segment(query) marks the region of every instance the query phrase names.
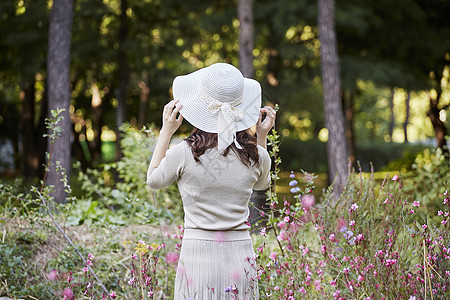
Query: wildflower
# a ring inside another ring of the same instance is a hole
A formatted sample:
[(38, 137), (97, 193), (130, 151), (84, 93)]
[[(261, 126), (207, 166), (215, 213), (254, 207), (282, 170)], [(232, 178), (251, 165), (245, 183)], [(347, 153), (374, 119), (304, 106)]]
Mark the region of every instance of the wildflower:
[(331, 242), (335, 242), (335, 234), (333, 233), (329, 235), (329, 238)]
[(87, 267), (83, 267), (82, 271), (85, 273), (89, 272), (88, 271), (88, 268)]
[(295, 178), (295, 175), (293, 171), (291, 171), (290, 178)]
[(93, 265), (92, 261), (88, 260), (86, 262), (87, 266), (93, 266)]
[(419, 207), (420, 203), (419, 201), (414, 201), (412, 205), (412, 206), (417, 207)]
[(349, 268), (344, 268), (343, 272), (345, 273), (343, 274), (348, 274), (349, 272)]
[(447, 220), (443, 220), (442, 219), (441, 224), (446, 225), (447, 224)]
[(340, 232), (346, 232), (347, 231), (347, 227), (346, 226), (342, 226), (344, 227), (341, 227)]
[(443, 215), (443, 214), (442, 210), (439, 210), (437, 214), (439, 216)]
[(56, 270), (54, 269), (52, 269), (47, 275), (47, 279), (51, 281), (56, 280), (58, 275)]
[(422, 227), (423, 229), (427, 229), (427, 225), (425, 224), (423, 224)]
[(350, 238), (353, 236), (353, 232), (352, 231), (349, 231), (345, 232), (343, 236), (344, 236), (344, 238), (348, 240)]
[(293, 187), (297, 185), (299, 183), (295, 180), (293, 180), (289, 182), (289, 186)]
[(394, 181), (398, 181), (399, 180), (399, 176), (398, 175), (394, 175), (392, 179), (390, 180)]
[(128, 285), (132, 285), (135, 281), (136, 280), (134, 277), (132, 278), (128, 281)]
[(355, 225), (355, 221), (353, 220), (352, 219), (349, 223), (350, 226), (354, 226)]
[(352, 203), (351, 209), (353, 210), (355, 210), (360, 207), (355, 203), (353, 204)]
[(309, 250), (306, 246), (304, 250), (303, 248), (302, 254), (304, 257), (307, 253), (308, 255)]
[(336, 280), (331, 280), (330, 283), (330, 285), (335, 287), (336, 285)]
[(149, 291), (147, 295), (147, 297), (152, 297), (154, 293), (153, 291)]
[(361, 275), (358, 276), (358, 281), (362, 282), (363, 280), (364, 282), (364, 277)]
[(410, 214), (414, 214), (416, 212), (412, 209), (410, 209)]
[(178, 253), (174, 252), (170, 252), (166, 254), (166, 260), (169, 264), (173, 264), (178, 262), (179, 257)]
[(334, 297), (339, 299), (340, 297), (341, 291), (340, 290), (336, 290), (333, 294), (333, 298)]
[(275, 285), (274, 290), (278, 291), (280, 289), (279, 286), (276, 286)]
[(146, 244), (141, 238), (138, 242), (139, 244), (146, 245)]
[(271, 255), (270, 253), (269, 258), (273, 260), (274, 262), (276, 260), (277, 254), (276, 252), (271, 252)]
[(446, 191), (442, 194), (445, 196), (450, 194), (449, 193), (448, 190), (444, 190)]
[(283, 221), (286, 223), (288, 223), (290, 219), (289, 216), (286, 216)]
[(284, 202), (284, 206), (290, 206), (290, 204), (286, 199)]
[(388, 204), (388, 202), (389, 198), (387, 197), (383, 203), (384, 204)]
[(260, 233), (261, 236), (266, 236), (266, 227), (262, 227), (264, 228), (261, 228)]
[(288, 240), (288, 236), (286, 232), (287, 231), (281, 230), (279, 236), (278, 234), (277, 238), (279, 241), (285, 240)]
[(290, 189), (290, 192), (294, 194), (300, 192), (301, 191), (299, 187), (294, 187)]
[(307, 210), (311, 208), (315, 203), (315, 199), (314, 195), (304, 195), (301, 197), (301, 201), (303, 208), (307, 209)]
[(93, 256), (90, 252), (88, 255), (88, 259), (91, 260), (95, 259), (94, 258), (94, 254)]
[(299, 290), (300, 293), (305, 294), (307, 293), (306, 289), (303, 287), (302, 286)]
[(323, 244), (321, 247), (321, 251), (324, 255), (326, 252), (326, 248)]
[(225, 288), (224, 292), (231, 292), (232, 291), (232, 287), (230, 286), (229, 286)]
[(63, 295), (69, 299), (71, 299), (73, 297), (73, 293), (71, 288), (68, 287), (63, 290)]
[(284, 221), (280, 221), (278, 224), (279, 229), (280, 228), (284, 228), (285, 226), (285, 222)]

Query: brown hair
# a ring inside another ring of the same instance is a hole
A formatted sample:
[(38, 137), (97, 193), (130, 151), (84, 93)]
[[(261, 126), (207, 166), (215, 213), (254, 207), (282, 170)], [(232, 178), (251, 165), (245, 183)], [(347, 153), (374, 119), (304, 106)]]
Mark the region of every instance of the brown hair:
[[(237, 156), (243, 164), (249, 167), (253, 164), (255, 166), (259, 166), (259, 156), (257, 146), (257, 140), (256, 136), (250, 134), (245, 130), (236, 133), (236, 139), (243, 149), (238, 149), (233, 142), (222, 154), (225, 158), (229, 153), (231, 149)], [(199, 163), (200, 162), (199, 157), (208, 149), (216, 147), (218, 143), (217, 138), (217, 133), (209, 133), (196, 128), (194, 128), (189, 136), (185, 140), (190, 147), (195, 161)]]

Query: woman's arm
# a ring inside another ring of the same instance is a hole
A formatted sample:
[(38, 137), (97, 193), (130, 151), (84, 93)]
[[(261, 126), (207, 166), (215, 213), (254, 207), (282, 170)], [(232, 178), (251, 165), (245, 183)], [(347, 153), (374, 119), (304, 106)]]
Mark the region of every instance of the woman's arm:
[[(276, 113), (274, 109), (272, 107), (266, 106), (265, 107), (260, 109), (260, 114), (259, 119), (256, 126), (257, 144), (261, 146), (266, 149), (267, 149), (267, 136), (271, 128), (274, 126), (275, 122)], [(263, 121), (262, 116), (265, 111), (266, 115)]]
[(149, 168), (157, 168), (162, 160), (165, 156), (172, 136), (180, 126), (184, 117), (180, 114), (177, 119), (177, 114), (183, 105), (175, 107), (179, 100), (173, 100), (164, 106), (162, 118), (163, 120), (163, 124), (150, 162)]

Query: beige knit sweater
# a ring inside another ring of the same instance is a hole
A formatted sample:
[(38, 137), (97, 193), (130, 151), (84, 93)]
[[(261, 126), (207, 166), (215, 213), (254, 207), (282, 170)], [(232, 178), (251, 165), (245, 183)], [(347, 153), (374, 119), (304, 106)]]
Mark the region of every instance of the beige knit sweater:
[(229, 230), (248, 230), (247, 220), (249, 215), (248, 203), (253, 190), (263, 190), (269, 187), (270, 181), (270, 170), (271, 160), (267, 150), (260, 146), (258, 148), (260, 163), (259, 167), (252, 166), (247, 168), (232, 151), (225, 157), (219, 154), (217, 148), (208, 149), (200, 158), (201, 163), (195, 162), (191, 150), (185, 140), (166, 151), (166, 155), (157, 168), (148, 168), (147, 183), (151, 188), (158, 189), (166, 187), (177, 180), (185, 214), (185, 228), (190, 229), (218, 230), (222, 231)]

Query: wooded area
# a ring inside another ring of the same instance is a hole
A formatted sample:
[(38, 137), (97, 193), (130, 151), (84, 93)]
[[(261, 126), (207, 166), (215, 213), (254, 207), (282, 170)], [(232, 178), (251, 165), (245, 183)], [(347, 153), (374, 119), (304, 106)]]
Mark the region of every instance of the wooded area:
[[(347, 151), (351, 161), (355, 164), (359, 142), (428, 142), (433, 136), (438, 147), (445, 146), (448, 133), (449, 119), (450, 1), (432, 0), (381, 1), (369, 0), (360, 1), (344, 0), (336, 2), (335, 13), (325, 9), (335, 1), (277, 1), (255, 0), (224, 1), (172, 0), (112, 0), (96, 1), (82, 0), (72, 1), (24, 0), (5, 0), (0, 3), (0, 127), (2, 144), (10, 143), (14, 150), (14, 167), (3, 168), (4, 173), (12, 169), (27, 178), (42, 176), (47, 143), (41, 138), (46, 130), (44, 120), (54, 107), (65, 108), (66, 127), (62, 130), (61, 142), (70, 140), (72, 155), (82, 164), (82, 168), (94, 167), (102, 160), (102, 142), (120, 140), (118, 131), (121, 124), (128, 121), (138, 127), (151, 123), (159, 124), (161, 107), (171, 98), (170, 86), (174, 77), (219, 61), (226, 61), (240, 67), (245, 75), (256, 78), (263, 85), (264, 103), (280, 105), (277, 127), (288, 145), (290, 140), (303, 142), (328, 141), (329, 161), (345, 161)], [(54, 157), (70, 170), (67, 154), (69, 150), (55, 144)], [(324, 19), (328, 15), (335, 18), (336, 35), (332, 34)], [(347, 163), (336, 170), (330, 165), (331, 175), (346, 172)], [(180, 132), (189, 133), (189, 125), (183, 124)], [(117, 145), (116, 158), (120, 158), (120, 149)], [(329, 76), (337, 77), (338, 81), (330, 81)], [(338, 46), (332, 51), (327, 44)]]

